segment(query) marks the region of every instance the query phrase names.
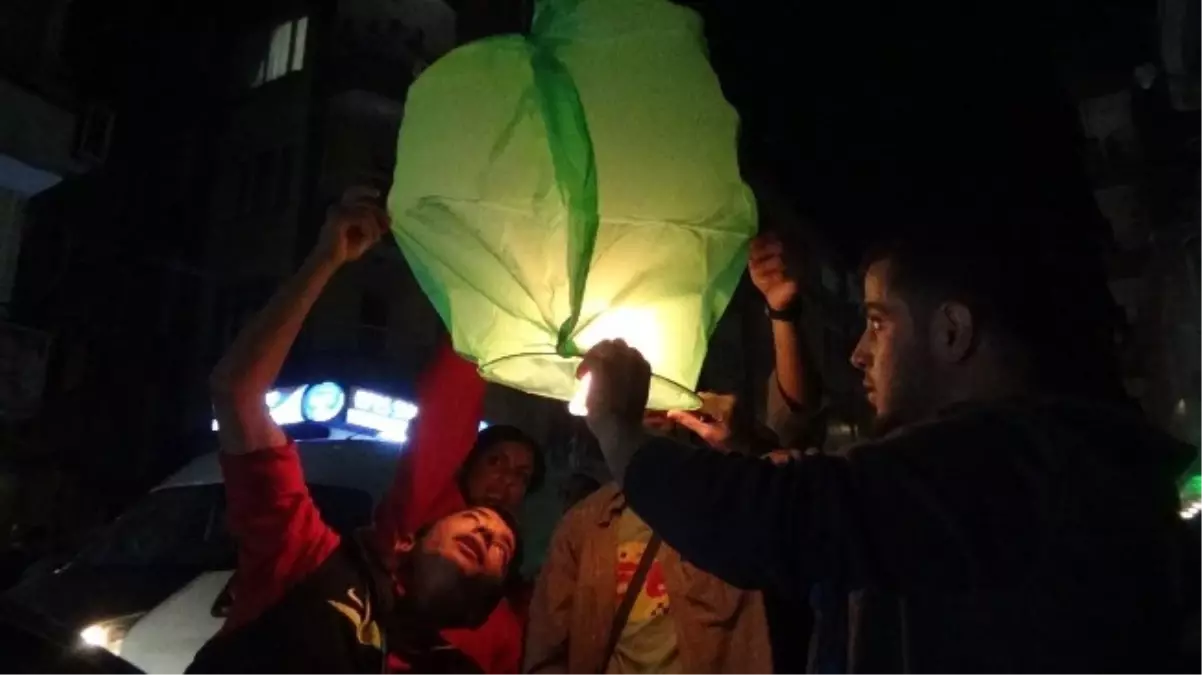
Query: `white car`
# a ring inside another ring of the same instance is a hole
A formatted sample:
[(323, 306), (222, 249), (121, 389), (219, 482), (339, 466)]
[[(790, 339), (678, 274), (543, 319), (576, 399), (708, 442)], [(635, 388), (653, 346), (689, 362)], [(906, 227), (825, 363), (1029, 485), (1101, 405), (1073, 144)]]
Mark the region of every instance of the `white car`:
[[(221, 627), (228, 600), (224, 592), (235, 567), (235, 549), (226, 527), (224, 490), (216, 452), (197, 458), (154, 489), (66, 563), (50, 571), (32, 573), (8, 593), (8, 597), (58, 623), (77, 628), (84, 643), (113, 652), (149, 673), (182, 673), (200, 647)], [(299, 441), (298, 448), (309, 489), (324, 519), (337, 531), (346, 533), (371, 522), (374, 507), (391, 484), (401, 445), (373, 440)]]

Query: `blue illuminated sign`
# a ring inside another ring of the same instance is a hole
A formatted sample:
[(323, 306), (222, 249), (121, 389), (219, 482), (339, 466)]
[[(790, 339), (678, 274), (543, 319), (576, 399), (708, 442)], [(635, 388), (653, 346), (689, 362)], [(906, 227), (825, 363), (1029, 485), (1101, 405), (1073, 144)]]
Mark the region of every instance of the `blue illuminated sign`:
[[(265, 403), (273, 420), (281, 427), (308, 421), (327, 425), (331, 432), (331, 438), (371, 438), (399, 443), (407, 442), (409, 425), (418, 416), (418, 407), (407, 401), (363, 388), (352, 388), (349, 394), (337, 384), (330, 381), (316, 384), (274, 389), (265, 394)], [(218, 430), (218, 423), (214, 419), (211, 426), (214, 431)], [(481, 422), (478, 429), (484, 430), (489, 424)]]
[(348, 424), (376, 431), (378, 438), (402, 443), (406, 442), (409, 423), (419, 414), (417, 407), (406, 401), (365, 389), (358, 388), (353, 391), (350, 405), (347, 411), (346, 420)]
[(323, 423), (334, 419), (341, 413), (346, 401), (346, 394), (340, 386), (332, 382), (325, 382), (305, 387), (301, 402), (301, 411), (304, 418), (309, 421)]

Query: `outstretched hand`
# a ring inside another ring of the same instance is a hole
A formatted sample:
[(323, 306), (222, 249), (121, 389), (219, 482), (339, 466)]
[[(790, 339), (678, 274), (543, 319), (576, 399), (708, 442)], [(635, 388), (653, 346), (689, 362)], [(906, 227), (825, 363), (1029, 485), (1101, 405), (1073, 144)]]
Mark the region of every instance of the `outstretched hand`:
[(722, 397), (708, 392), (700, 392), (699, 395), (703, 401), (702, 411), (668, 411), (668, 418), (687, 429), (695, 434), (710, 447), (719, 450), (729, 450), (734, 431), (729, 413), (723, 414), (718, 412), (706, 413), (706, 409), (714, 407), (713, 403)]
[(390, 221), (386, 211), (373, 201), (381, 196), (378, 190), (365, 187), (347, 188), (338, 202), (329, 208), (319, 239), (317, 254), (330, 262), (338, 264), (357, 260), (380, 240), (389, 229)]
[(590, 384), (586, 404), (587, 410), (586, 421), (597, 440), (615, 478), (620, 482), (627, 463), (641, 442), (643, 414), (647, 404), (652, 371), (648, 363), (638, 351), (621, 340), (599, 342), (587, 352), (577, 373), (578, 377), (589, 376)]

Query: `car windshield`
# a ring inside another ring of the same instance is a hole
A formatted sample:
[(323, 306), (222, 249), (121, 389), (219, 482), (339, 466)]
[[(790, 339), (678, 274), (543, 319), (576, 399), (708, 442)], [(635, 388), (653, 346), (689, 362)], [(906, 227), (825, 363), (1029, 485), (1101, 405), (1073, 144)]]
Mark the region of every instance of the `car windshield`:
[[(233, 568), (235, 564), (235, 547), (228, 530), (223, 485), (215, 484), (162, 489), (152, 492), (83, 548), (74, 560), (75, 564), (94, 566), (145, 566), (160, 565), (203, 568), (212, 570)], [(325, 523), (343, 535), (369, 523), (372, 515), (372, 498), (365, 491), (310, 483), (309, 491)]]

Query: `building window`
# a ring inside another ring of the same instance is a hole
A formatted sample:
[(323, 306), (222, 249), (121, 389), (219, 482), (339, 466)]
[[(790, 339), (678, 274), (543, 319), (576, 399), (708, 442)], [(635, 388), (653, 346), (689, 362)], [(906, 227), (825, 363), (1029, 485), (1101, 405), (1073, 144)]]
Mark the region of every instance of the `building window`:
[(302, 70), (304, 67), (307, 33), (308, 17), (302, 17), (293, 22), (293, 35), (291, 55), (291, 68), (294, 72)]
[(281, 23), (272, 29), (266, 48), (266, 53), (261, 56), (252, 76), (251, 87), (257, 87), (293, 72), (303, 70), (307, 36), (308, 17), (302, 17)]

